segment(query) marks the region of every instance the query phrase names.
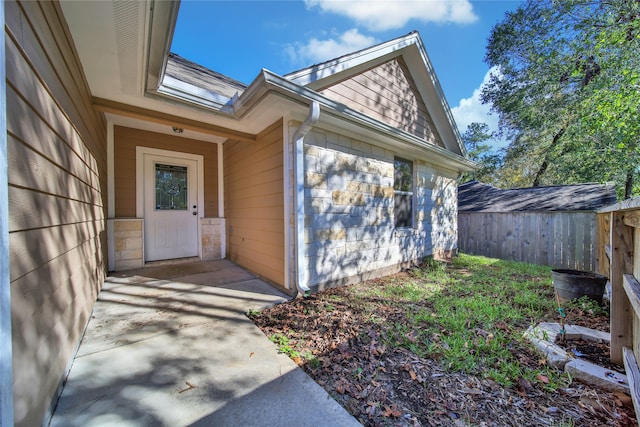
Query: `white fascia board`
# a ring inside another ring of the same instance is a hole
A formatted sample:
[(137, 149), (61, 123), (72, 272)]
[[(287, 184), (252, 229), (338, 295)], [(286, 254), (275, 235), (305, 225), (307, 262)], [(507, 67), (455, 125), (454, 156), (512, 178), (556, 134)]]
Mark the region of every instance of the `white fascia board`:
[(158, 90), (162, 84), (170, 49), (177, 20), (180, 5), (180, 1), (168, 1), (148, 0), (149, 20), (145, 30), (148, 38), (146, 44), (146, 50), (145, 55), (146, 61), (144, 73), (145, 85), (145, 92)]
[[(404, 58), (411, 72), (416, 74), (419, 78), (414, 80), (426, 103), (437, 98), (437, 105), (430, 104), (428, 109), (439, 133), (443, 138), (443, 142), (451, 149), (457, 148), (463, 156), (467, 155), (462, 139), (434, 68), (420, 39), (418, 37), (415, 45), (416, 52), (407, 54)], [(420, 82), (430, 82), (431, 84), (427, 87)], [(452, 141), (456, 147), (449, 146)]]
[(285, 75), (284, 78), (303, 86), (313, 87), (313, 83), (320, 80), (324, 80), (322, 84), (329, 83), (327, 79), (345, 70), (353, 70), (355, 75), (360, 71), (358, 67), (365, 64), (386, 62), (387, 58), (397, 56), (399, 51), (410, 45), (418, 43), (419, 37), (417, 33), (411, 33), (406, 36), (389, 41), (358, 52), (350, 54), (319, 64)]

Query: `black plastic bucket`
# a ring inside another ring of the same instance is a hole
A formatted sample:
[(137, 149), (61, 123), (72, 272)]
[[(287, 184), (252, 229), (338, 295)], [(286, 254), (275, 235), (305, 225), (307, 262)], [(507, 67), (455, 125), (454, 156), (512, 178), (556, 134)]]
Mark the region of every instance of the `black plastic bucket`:
[(552, 269), (552, 279), (555, 291), (561, 303), (571, 300), (586, 296), (601, 304), (605, 288), (608, 278), (602, 275), (590, 272), (566, 269)]

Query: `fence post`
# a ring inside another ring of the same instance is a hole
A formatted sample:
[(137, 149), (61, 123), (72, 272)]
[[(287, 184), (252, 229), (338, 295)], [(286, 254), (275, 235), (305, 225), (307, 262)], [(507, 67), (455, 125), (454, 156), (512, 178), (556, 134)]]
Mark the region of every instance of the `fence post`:
[(631, 307), (623, 286), (623, 275), (633, 273), (633, 228), (624, 224), (624, 211), (612, 211), (610, 222), (610, 257), (611, 255), (609, 277), (612, 290), (610, 312), (610, 328), (611, 336), (610, 353), (611, 361), (618, 364), (623, 364), (623, 347), (632, 347), (632, 327), (633, 321)]
[(610, 223), (611, 213), (598, 213), (596, 222), (597, 226), (596, 241), (595, 243), (596, 247), (596, 272), (609, 277), (610, 259), (609, 260), (610, 246)]

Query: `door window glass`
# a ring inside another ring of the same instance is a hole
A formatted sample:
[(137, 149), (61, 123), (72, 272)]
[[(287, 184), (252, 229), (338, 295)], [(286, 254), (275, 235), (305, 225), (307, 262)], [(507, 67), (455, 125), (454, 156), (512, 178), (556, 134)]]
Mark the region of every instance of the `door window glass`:
[(183, 166), (168, 165), (162, 164), (156, 164), (155, 167), (156, 176), (155, 180), (156, 184), (156, 200), (155, 202), (156, 210), (187, 210), (188, 206), (187, 195), (187, 167)]

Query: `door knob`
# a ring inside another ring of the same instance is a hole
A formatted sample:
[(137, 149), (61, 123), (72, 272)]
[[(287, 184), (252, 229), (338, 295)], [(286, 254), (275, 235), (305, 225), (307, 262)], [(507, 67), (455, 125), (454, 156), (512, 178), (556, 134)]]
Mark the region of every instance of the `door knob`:
[(197, 212), (195, 211), (192, 213), (195, 217), (197, 214)]

